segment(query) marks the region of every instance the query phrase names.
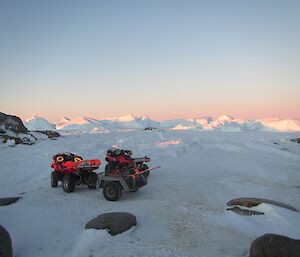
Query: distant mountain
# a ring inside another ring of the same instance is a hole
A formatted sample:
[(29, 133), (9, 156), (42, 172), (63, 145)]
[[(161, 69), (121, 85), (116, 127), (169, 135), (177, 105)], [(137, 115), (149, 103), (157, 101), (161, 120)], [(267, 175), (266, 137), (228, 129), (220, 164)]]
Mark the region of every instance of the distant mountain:
[(94, 119), (89, 117), (84, 116), (80, 116), (72, 119), (65, 119), (65, 122), (64, 122), (57, 124), (57, 129), (68, 129), (66, 130), (75, 129), (79, 129), (83, 130), (90, 129), (106, 127), (108, 127), (106, 126), (113, 123), (110, 121), (103, 121)]
[[(300, 131), (300, 121), (293, 119), (285, 119), (269, 118), (257, 120), (244, 120), (239, 118), (235, 118), (228, 115), (222, 115), (214, 120), (212, 117), (207, 117), (191, 119), (181, 119), (167, 120), (159, 122), (153, 120), (146, 116), (138, 116), (131, 114), (125, 116), (101, 119), (95, 119), (90, 117), (82, 116), (71, 119), (64, 117), (61, 120), (56, 126), (57, 129), (72, 130), (82, 130), (105, 131), (116, 129), (143, 129), (149, 127), (178, 130), (188, 130), (190, 129), (205, 130), (236, 131), (294, 131)], [(55, 125), (50, 123), (45, 119), (36, 115), (35, 115), (24, 123), (29, 130), (50, 130), (55, 128)]]
[(299, 120), (291, 119), (283, 119), (281, 120), (277, 118), (264, 118), (266, 119), (262, 119), (258, 120), (262, 125), (268, 128), (273, 129), (279, 131), (300, 131), (300, 122)]
[(56, 128), (55, 124), (53, 124), (46, 120), (46, 119), (35, 114), (30, 118), (25, 121), (24, 124), (27, 129), (31, 131), (38, 130), (53, 130)]

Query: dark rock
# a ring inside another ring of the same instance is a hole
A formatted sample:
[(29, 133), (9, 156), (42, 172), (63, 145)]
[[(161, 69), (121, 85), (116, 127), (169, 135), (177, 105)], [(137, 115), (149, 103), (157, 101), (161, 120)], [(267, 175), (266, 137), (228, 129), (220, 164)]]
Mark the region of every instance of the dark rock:
[(19, 117), (11, 115), (8, 115), (0, 112), (0, 126), (2, 125), (6, 128), (4, 129), (10, 130), (16, 133), (27, 133), (28, 131), (26, 127), (24, 125), (22, 121)]
[(251, 207), (256, 206), (262, 203), (266, 203), (271, 204), (288, 209), (294, 211), (299, 212), (297, 209), (289, 205), (280, 202), (267, 199), (257, 198), (237, 198), (228, 202), (227, 205), (228, 206), (238, 205), (247, 207)]
[(266, 234), (260, 237), (259, 237), (252, 242), (250, 250), (250, 257), (300, 257), (300, 240), (291, 239), (291, 238), (285, 236), (273, 234)]
[(231, 208), (227, 208), (226, 210), (230, 210), (241, 215), (249, 216), (254, 215), (264, 215), (264, 213), (262, 212), (260, 212), (252, 210), (243, 209), (239, 207), (235, 206)]
[(157, 130), (157, 128), (153, 127), (147, 127), (143, 130)]
[(9, 234), (5, 228), (0, 225), (0, 256), (3, 257), (11, 257), (13, 256), (12, 247), (11, 239)]
[[(3, 143), (5, 143), (9, 140), (13, 140), (15, 141), (15, 145), (20, 144), (31, 145), (35, 143), (34, 138), (32, 135), (28, 134), (22, 134), (22, 136), (20, 137), (14, 136), (4, 135), (0, 135), (1, 140), (2, 138)], [(20, 136), (20, 134), (18, 135)]]
[(44, 131), (34, 131), (36, 132), (44, 134), (48, 136), (48, 138), (52, 139), (50, 138), (55, 138), (60, 137), (60, 134), (59, 133), (55, 131), (46, 130)]
[(10, 205), (10, 204), (14, 203), (20, 199), (22, 197), (10, 197), (6, 198), (0, 198), (0, 206)]
[(107, 229), (108, 231), (111, 235), (115, 235), (123, 232), (129, 229), (137, 224), (135, 216), (129, 213), (121, 212), (115, 212), (111, 213), (108, 213), (102, 214), (95, 218), (91, 220), (86, 224), (85, 229), (91, 229), (89, 228), (100, 229)]
[(290, 141), (298, 143), (300, 143), (300, 138), (294, 138), (296, 139), (291, 139)]

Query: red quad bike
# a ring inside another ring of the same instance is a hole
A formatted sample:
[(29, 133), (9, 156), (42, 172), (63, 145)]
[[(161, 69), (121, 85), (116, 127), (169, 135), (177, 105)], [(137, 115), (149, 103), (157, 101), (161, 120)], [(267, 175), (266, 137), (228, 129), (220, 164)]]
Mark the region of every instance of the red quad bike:
[(123, 189), (126, 192), (135, 192), (147, 184), (147, 179), (149, 175), (149, 171), (159, 168), (159, 166), (153, 168), (149, 168), (145, 163), (150, 161), (150, 158), (146, 157), (136, 158), (131, 158), (132, 152), (129, 150), (123, 150), (114, 148), (107, 151), (105, 160), (108, 162), (105, 168), (105, 171), (99, 174), (100, 188), (103, 188), (103, 194), (105, 198), (110, 201), (116, 201), (121, 197)]
[(100, 167), (101, 161), (97, 159), (93, 160), (83, 160), (83, 158), (79, 156), (75, 155), (71, 153), (60, 153), (53, 156), (53, 162), (51, 166), (54, 170), (51, 174), (51, 187), (57, 187), (59, 181), (63, 182), (62, 183), (63, 190), (68, 193), (73, 192), (76, 184), (78, 185), (83, 184), (87, 185), (90, 189), (96, 189), (98, 184), (98, 176), (96, 172), (92, 172)]

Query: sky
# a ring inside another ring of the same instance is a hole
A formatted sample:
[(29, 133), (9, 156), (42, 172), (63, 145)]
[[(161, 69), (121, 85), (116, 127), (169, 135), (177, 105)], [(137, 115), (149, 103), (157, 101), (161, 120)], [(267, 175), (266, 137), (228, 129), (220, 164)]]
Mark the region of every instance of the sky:
[(94, 118), (115, 117), (130, 113), (138, 115), (147, 115), (153, 119), (193, 118), (210, 115), (215, 117), (224, 114), (249, 119), (266, 117), (295, 118), (300, 119), (300, 1), (254, 0), (249, 1), (217, 0), (198, 1), (186, 0), (112, 1), (22, 0), (0, 0), (0, 112), (16, 115), (24, 119), (36, 113), (55, 123), (62, 117), (90, 116)]

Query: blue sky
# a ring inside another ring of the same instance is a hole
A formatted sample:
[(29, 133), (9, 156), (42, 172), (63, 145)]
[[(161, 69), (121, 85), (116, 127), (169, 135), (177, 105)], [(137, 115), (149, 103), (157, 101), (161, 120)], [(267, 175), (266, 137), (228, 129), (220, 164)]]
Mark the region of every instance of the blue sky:
[(21, 116), (25, 118), (37, 112), (55, 122), (63, 115), (73, 117), (83, 115), (98, 117), (116, 116), (131, 113), (141, 115), (145, 114), (155, 119), (190, 117), (198, 117), (204, 115), (220, 115), (224, 113), (245, 118), (272, 116), (300, 118), (300, 73), (300, 1), (110, 1), (14, 1), (2, 0), (0, 4), (0, 86), (1, 92), (0, 111)]

